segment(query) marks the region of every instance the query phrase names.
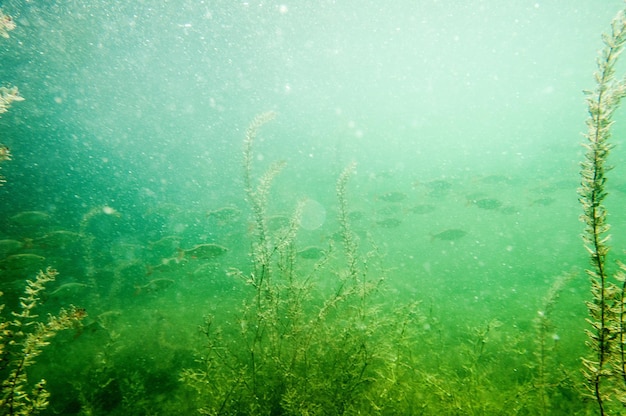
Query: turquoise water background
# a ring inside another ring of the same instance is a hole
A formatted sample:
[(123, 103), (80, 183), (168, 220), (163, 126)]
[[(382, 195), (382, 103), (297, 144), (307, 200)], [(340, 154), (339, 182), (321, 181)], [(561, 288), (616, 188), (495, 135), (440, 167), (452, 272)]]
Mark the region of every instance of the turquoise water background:
[[(24, 98), (0, 118), (1, 142), (9, 147), (14, 158), (1, 167), (7, 182), (0, 190), (1, 238), (21, 242), (3, 255), (34, 254), (45, 259), (2, 268), (0, 277), (6, 305), (15, 306), (25, 279), (49, 264), (61, 273), (42, 306), (49, 313), (68, 303), (86, 307), (90, 318), (83, 333), (60, 335), (32, 372), (49, 380), (52, 414), (184, 414), (171, 410), (188, 404), (178, 373), (193, 364), (202, 345), (196, 330), (205, 315), (234, 312), (242, 301), (242, 284), (227, 273), (230, 268), (249, 268), (254, 224), (243, 185), (243, 142), (248, 124), (259, 112), (276, 111), (277, 118), (261, 128), (255, 147), (253, 173), (258, 177), (276, 160), (287, 164), (273, 184), (268, 212), (279, 221), (290, 216), (299, 200), (308, 201), (296, 242), (298, 249), (326, 249), (336, 240), (338, 207), (335, 192), (337, 177), (352, 162), (357, 163), (347, 193), (352, 228), (362, 241), (374, 242), (385, 270), (385, 306), (421, 301), (424, 337), (436, 338), (447, 368), (463, 368), (463, 345), (478, 328), (497, 328), (489, 344), (494, 352), (517, 350), (513, 364), (501, 360), (503, 379), (513, 380), (532, 359), (533, 322), (551, 285), (562, 273), (572, 273), (554, 309), (556, 360), (580, 379), (580, 357), (588, 353), (584, 344), (589, 290), (577, 192), (586, 114), (583, 90), (594, 88), (595, 60), (612, 17), (624, 5), (619, 1), (315, 1), (283, 2), (199, 1), (64, 1), (51, 2), (3, 1), (2, 10), (14, 17), (18, 27), (0, 45), (2, 85), (16, 85)], [(623, 257), (626, 237), (623, 116), (617, 117), (608, 204), (613, 260)], [(225, 247), (227, 252), (178, 263), (195, 245), (212, 243)], [(554, 401), (581, 402), (566, 409), (584, 414), (589, 403), (562, 394)], [(302, 252), (298, 262), (304, 270), (316, 263)], [(43, 215), (20, 222), (18, 214), (34, 211)], [(55, 239), (61, 230), (76, 234)]]

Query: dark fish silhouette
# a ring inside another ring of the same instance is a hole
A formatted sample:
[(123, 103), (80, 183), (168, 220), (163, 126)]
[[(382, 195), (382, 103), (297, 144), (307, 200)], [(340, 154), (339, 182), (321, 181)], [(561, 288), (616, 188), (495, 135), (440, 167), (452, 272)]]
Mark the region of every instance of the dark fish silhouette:
[(399, 219), (395, 218), (387, 218), (382, 220), (376, 221), (376, 224), (381, 227), (386, 228), (395, 228), (399, 226), (400, 226), (401, 222)]
[(434, 205), (424, 204), (420, 204), (422, 205), (417, 205), (409, 209), (409, 211), (415, 214), (426, 214), (435, 211), (436, 207)]
[(186, 257), (198, 259), (209, 259), (217, 257), (222, 255), (228, 251), (228, 249), (222, 246), (211, 243), (206, 244), (200, 244), (190, 249), (185, 250), (181, 250), (181, 257)]
[(386, 202), (400, 202), (406, 199), (407, 195), (401, 192), (395, 191), (391, 191), (379, 196), (378, 199), (379, 199)]
[(459, 239), (465, 236), (467, 233), (466, 231), (459, 229), (448, 229), (446, 230), (436, 234), (432, 235), (432, 240), (438, 239), (441, 240), (450, 241), (454, 241)]
[(299, 256), (306, 259), (311, 259), (316, 260), (322, 258), (325, 254), (324, 250), (318, 247), (312, 246), (300, 250), (298, 253), (298, 257)]
[(492, 210), (500, 208), (503, 205), (502, 202), (496, 199), (490, 198), (484, 198), (476, 200), (475, 200), (471, 202), (479, 208), (487, 210)]

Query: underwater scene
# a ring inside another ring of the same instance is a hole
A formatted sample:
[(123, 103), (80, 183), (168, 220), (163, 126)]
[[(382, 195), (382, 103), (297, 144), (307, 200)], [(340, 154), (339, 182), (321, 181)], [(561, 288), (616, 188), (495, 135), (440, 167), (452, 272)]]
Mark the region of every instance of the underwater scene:
[(54, 1), (7, 0), (0, 3), (0, 161), (2, 177), (0, 196), (0, 415), (626, 415), (626, 153), (624, 113), (618, 106), (626, 93), (626, 66), (619, 58), (626, 42), (625, 4), (619, 0), (409, 1), (58, 0)]

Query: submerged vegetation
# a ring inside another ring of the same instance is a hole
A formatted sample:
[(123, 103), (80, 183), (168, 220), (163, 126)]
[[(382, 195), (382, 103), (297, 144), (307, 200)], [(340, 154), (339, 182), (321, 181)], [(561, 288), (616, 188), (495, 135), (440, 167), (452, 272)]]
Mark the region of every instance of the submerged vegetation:
[[(55, 281), (57, 274), (55, 270), (48, 268), (45, 272), (41, 270), (33, 281), (27, 279), (24, 296), (20, 298), (20, 312), (12, 312), (12, 317), (0, 323), (0, 375), (2, 379), (0, 390), (0, 415), (28, 415), (38, 413), (47, 408), (49, 395), (45, 387), (46, 381), (42, 379), (34, 384), (28, 380), (27, 371), (35, 362), (36, 358), (42, 353), (43, 348), (50, 344), (50, 340), (60, 331), (74, 327), (78, 328), (80, 322), (85, 316), (85, 310), (72, 307), (67, 310), (63, 309), (56, 315), (49, 315), (47, 321), (42, 322), (37, 320), (38, 315), (34, 313), (41, 300), (42, 293), (45, 289), (46, 284)], [(33, 385), (32, 392), (27, 391)]]
[[(414, 312), (407, 309), (404, 319), (394, 320), (384, 317), (380, 295), (384, 272), (379, 265), (376, 250), (364, 252), (352, 231), (347, 216), (347, 180), (355, 166), (348, 167), (340, 176), (337, 186), (343, 252), (332, 249), (309, 269), (299, 265), (295, 243), (302, 207), (299, 202), (287, 226), (272, 233), (268, 228), (267, 206), (272, 183), (279, 170), (280, 164), (272, 165), (255, 186), (252, 173), (253, 147), (259, 127), (274, 115), (265, 114), (258, 117), (247, 131), (244, 155), (246, 194), (254, 215), (256, 241), (252, 245), (251, 271), (232, 270), (231, 275), (239, 278), (249, 287), (248, 296), (233, 317), (229, 317), (225, 322), (238, 322), (238, 328), (227, 328), (212, 315), (201, 330), (207, 338), (208, 350), (203, 353), (199, 368), (184, 370), (182, 379), (198, 391), (202, 403), (201, 414), (335, 414), (355, 413), (360, 409), (389, 407), (388, 398), (398, 394), (393, 386), (387, 385), (385, 375), (391, 368), (403, 365), (404, 361), (398, 354)], [(387, 389), (386, 397), (382, 398), (380, 392)]]
[[(555, 264), (547, 235), (527, 245), (547, 245), (534, 252), (508, 243), (485, 256), (490, 243), (505, 241), (516, 231), (500, 225), (523, 221), (527, 212), (543, 214), (569, 197), (569, 184), (547, 183), (548, 195), (521, 195), (515, 177), (494, 175), (465, 181), (450, 177), (404, 185), (391, 174), (361, 175), (355, 162), (338, 168), (324, 184), (332, 195), (308, 196), (301, 176), (293, 199), (282, 183), (290, 164), (268, 157), (275, 112), (257, 115), (243, 135), (240, 196), (219, 206), (185, 205), (151, 199), (140, 220), (112, 203), (86, 202), (75, 226), (65, 226), (53, 211), (27, 209), (7, 215), (0, 243), (0, 288), (3, 292), (0, 325), (0, 415), (56, 414), (75, 415), (205, 414), (210, 415), (497, 415), (614, 415), (626, 413), (626, 265), (609, 257), (607, 177), (613, 116), (626, 92), (626, 80), (615, 76), (616, 63), (626, 44), (626, 18), (621, 11), (614, 19), (597, 62), (596, 88), (586, 94), (589, 116), (578, 196), (583, 209), (584, 243), (589, 259), (590, 291), (578, 262)], [(16, 88), (0, 87), (0, 114), (20, 98)], [(504, 273), (520, 278), (516, 286), (503, 286), (502, 275), (488, 276), (490, 263), (502, 264)], [(16, 24), (0, 12), (0, 37), (6, 37)], [(451, 212), (468, 211), (475, 223), (456, 221)], [(9, 148), (0, 147), (0, 163), (10, 159)], [(547, 256), (516, 264), (513, 256), (528, 257)], [(396, 253), (400, 245), (408, 246), (409, 256)], [(180, 30), (191, 31), (192, 24), (181, 24)], [(537, 220), (529, 214), (528, 224), (535, 227)], [(563, 232), (568, 242), (577, 236)]]
[[(626, 80), (615, 78), (615, 65), (626, 44), (626, 17), (622, 12), (612, 21), (612, 32), (603, 38), (605, 47), (598, 59), (598, 70), (595, 75), (596, 89), (587, 93), (589, 116), (585, 159), (582, 164), (582, 180), (579, 192), (583, 211), (582, 219), (585, 223), (584, 242), (590, 257), (592, 269), (586, 270), (591, 279), (592, 299), (587, 302), (590, 316), (589, 322), (592, 328), (588, 331), (589, 339), (588, 344), (592, 352), (592, 358), (583, 360), (589, 393), (595, 397), (601, 415), (623, 413), (626, 405), (626, 357), (625, 353), (626, 331), (624, 324), (626, 317), (626, 266), (621, 262), (615, 271), (607, 260), (609, 253), (607, 211), (605, 204), (607, 175), (606, 162), (612, 147), (610, 140), (613, 115), (626, 93)], [(616, 398), (619, 404), (615, 410), (609, 410), (613, 405), (610, 398)]]

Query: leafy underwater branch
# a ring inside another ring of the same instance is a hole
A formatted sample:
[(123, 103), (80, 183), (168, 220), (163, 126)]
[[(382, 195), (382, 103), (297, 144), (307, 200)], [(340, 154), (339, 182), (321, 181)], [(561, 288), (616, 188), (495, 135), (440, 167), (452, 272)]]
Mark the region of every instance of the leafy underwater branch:
[(274, 179), (280, 172), (284, 166), (285, 162), (276, 162), (262, 175), (256, 186), (253, 182), (253, 147), (260, 127), (275, 118), (276, 114), (272, 111), (257, 115), (246, 131), (244, 142), (243, 162), (244, 172), (244, 188), (248, 202), (252, 208), (255, 224), (255, 229), (258, 239), (253, 248), (253, 255), (255, 268), (250, 278), (253, 284), (260, 286), (264, 284), (269, 285), (265, 278), (271, 275), (270, 262), (272, 251), (267, 222), (267, 205), (269, 192)]
[[(597, 70), (594, 76), (596, 83), (596, 90), (585, 92), (588, 111), (585, 160), (581, 164), (581, 186), (579, 190), (579, 200), (583, 209), (581, 219), (585, 224), (583, 238), (585, 247), (590, 257), (591, 269), (586, 270), (591, 280), (592, 301), (586, 302), (590, 317), (589, 322), (593, 329), (587, 331), (589, 339), (587, 343), (593, 353), (593, 359), (583, 358), (584, 373), (588, 388), (598, 404), (600, 416), (606, 413), (606, 403), (611, 397), (613, 388), (606, 382), (613, 382), (616, 376), (623, 378), (624, 368), (623, 342), (624, 332), (623, 324), (624, 310), (624, 266), (620, 265), (621, 270), (614, 273), (609, 271), (606, 262), (609, 251), (608, 243), (610, 226), (607, 221), (607, 212), (604, 202), (607, 195), (606, 186), (606, 172), (611, 169), (605, 163), (613, 146), (610, 142), (614, 114), (626, 92), (626, 82), (622, 79), (615, 79), (615, 67), (626, 43), (626, 19), (624, 11), (620, 11), (611, 23), (611, 33), (603, 35), (604, 46), (597, 60)], [(621, 401), (624, 394), (617, 394)]]
[[(34, 364), (36, 359), (41, 353), (44, 347), (50, 344), (50, 339), (62, 330), (77, 326), (86, 315), (84, 310), (72, 306), (68, 309), (62, 309), (57, 316), (49, 315), (45, 322), (37, 321), (38, 315), (33, 312), (40, 302), (40, 295), (45, 289), (46, 284), (55, 280), (58, 273), (54, 269), (48, 268), (44, 271), (40, 271), (34, 280), (28, 280), (24, 292), (24, 296), (20, 297), (21, 312), (12, 312), (13, 319), (0, 321), (0, 375), (1, 379), (0, 390), (0, 415), (34, 415), (48, 406), (49, 393), (45, 389), (45, 380), (38, 381), (31, 392), (27, 392), (28, 384), (27, 369)], [(5, 307), (1, 305), (0, 311)]]
[(15, 21), (13, 19), (10, 15), (4, 14), (1, 9), (0, 12), (0, 36), (4, 38), (8, 38), (9, 36), (9, 32), (15, 29), (16, 27)]
[(575, 276), (574, 272), (571, 272), (562, 274), (555, 279), (552, 284), (541, 303), (541, 308), (533, 321), (535, 332), (534, 342), (535, 346), (534, 354), (536, 361), (531, 367), (534, 371), (535, 377), (533, 384), (536, 389), (538, 413), (544, 415), (550, 414), (552, 405), (551, 401), (552, 397), (551, 390), (563, 382), (555, 377), (554, 370), (557, 369), (556, 362), (554, 355), (558, 345), (559, 337), (555, 332), (555, 328), (552, 318), (554, 308), (561, 293), (566, 284)]
[[(7, 112), (11, 104), (15, 101), (22, 101), (25, 99), (19, 95), (18, 88), (14, 86), (15, 87), (0, 87), (0, 114)], [(13, 30), (16, 26), (14, 21), (11, 16), (4, 14), (0, 9), (0, 36), (4, 38), (9, 38), (9, 31)], [(0, 144), (0, 163), (11, 159), (11, 155), (8, 147)], [(0, 186), (6, 182), (4, 178), (0, 174)]]
[(18, 101), (23, 101), (24, 99), (19, 93), (18, 88), (14, 86), (9, 88), (7, 87), (0, 87), (0, 114), (7, 112), (12, 103)]

